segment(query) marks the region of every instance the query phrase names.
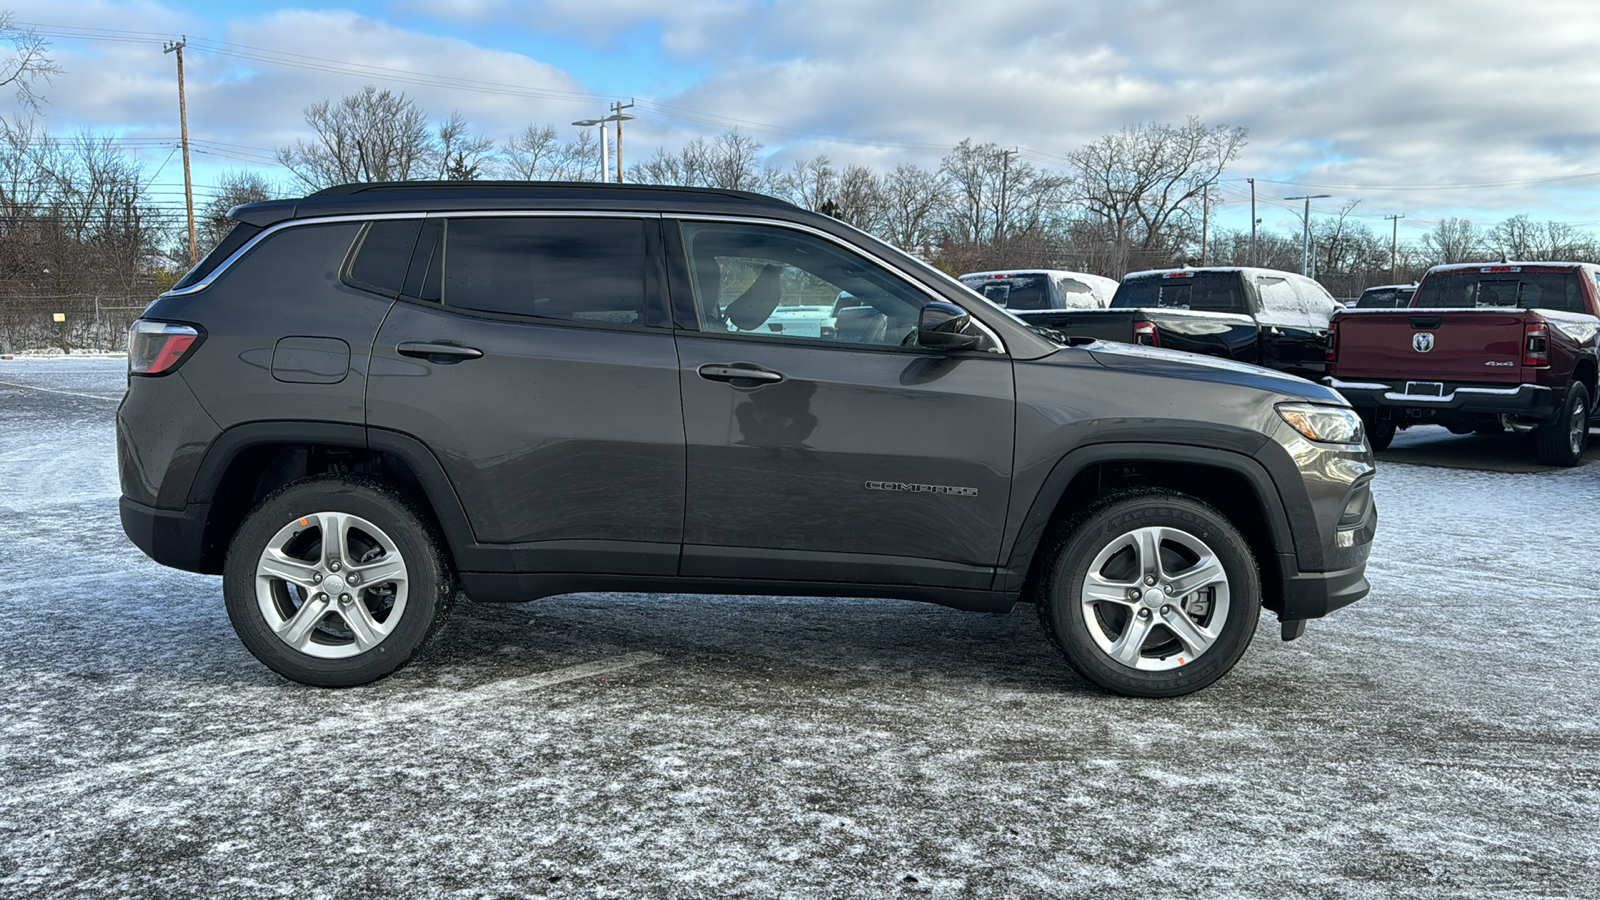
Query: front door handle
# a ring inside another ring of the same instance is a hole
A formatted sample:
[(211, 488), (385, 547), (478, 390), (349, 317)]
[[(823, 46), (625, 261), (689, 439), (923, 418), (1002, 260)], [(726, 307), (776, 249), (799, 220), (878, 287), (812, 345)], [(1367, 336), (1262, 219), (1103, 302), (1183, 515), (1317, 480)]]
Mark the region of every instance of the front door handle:
[(481, 358), (484, 354), (478, 349), (454, 344), (427, 342), (404, 342), (397, 345), (397, 352), (404, 356), (427, 359), (429, 361), (441, 364), (454, 364), (465, 360)]
[(751, 387), (780, 382), (786, 378), (782, 374), (764, 369), (748, 363), (717, 364), (709, 363), (699, 367), (696, 372), (704, 379), (731, 383), (738, 387)]

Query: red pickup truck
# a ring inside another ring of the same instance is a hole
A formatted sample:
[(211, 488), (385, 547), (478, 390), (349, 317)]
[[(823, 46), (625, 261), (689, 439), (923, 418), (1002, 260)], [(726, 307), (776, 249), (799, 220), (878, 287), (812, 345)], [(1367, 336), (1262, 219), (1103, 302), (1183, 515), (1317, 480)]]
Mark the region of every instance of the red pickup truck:
[(1363, 417), (1374, 450), (1386, 449), (1396, 429), (1418, 424), (1440, 424), (1457, 433), (1534, 432), (1540, 459), (1550, 465), (1575, 466), (1582, 459), (1595, 409), (1596, 379), (1600, 361), (1600, 266), (1587, 263), (1525, 263), (1503, 262), (1436, 266), (1424, 275), (1407, 309), (1344, 309), (1331, 319), (1325, 383), (1343, 393)]

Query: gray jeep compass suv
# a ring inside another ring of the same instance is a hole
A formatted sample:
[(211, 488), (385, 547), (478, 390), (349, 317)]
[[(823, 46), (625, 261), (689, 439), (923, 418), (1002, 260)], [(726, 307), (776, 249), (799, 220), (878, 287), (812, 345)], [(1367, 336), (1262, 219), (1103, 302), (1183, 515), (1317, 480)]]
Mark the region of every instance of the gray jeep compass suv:
[[(1137, 346), (1058, 344), (925, 264), (838, 221), (751, 193), (630, 186), (474, 182), (353, 185), (234, 209), (237, 228), (132, 327), (129, 389), (117, 415), (124, 530), (141, 549), (164, 565), (223, 576), (225, 605), (245, 646), (275, 672), (310, 685), (355, 686), (395, 672), (438, 630), (454, 600), (521, 601), (573, 591), (660, 591), (894, 597), (993, 612), (1030, 600), (1055, 644), (1082, 676), (1111, 691), (1142, 696), (1184, 695), (1217, 680), (1243, 655), (1265, 606), (1292, 640), (1311, 619), (1365, 596), (1364, 569), (1377, 517), (1368, 487), (1375, 468), (1358, 419), (1336, 391), (1265, 369)], [(830, 305), (843, 295), (835, 329), (808, 336), (765, 327), (784, 307)]]

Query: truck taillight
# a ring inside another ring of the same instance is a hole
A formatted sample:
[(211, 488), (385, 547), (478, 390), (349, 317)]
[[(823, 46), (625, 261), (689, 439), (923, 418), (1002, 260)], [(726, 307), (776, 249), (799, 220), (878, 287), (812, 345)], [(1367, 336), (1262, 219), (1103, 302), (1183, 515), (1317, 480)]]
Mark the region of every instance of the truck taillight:
[(1134, 335), (1136, 344), (1159, 347), (1159, 340), (1157, 331), (1154, 324), (1148, 321), (1139, 321), (1134, 324)]
[(1325, 361), (1331, 363), (1336, 361), (1338, 352), (1338, 330), (1339, 324), (1337, 320), (1329, 322), (1327, 338), (1327, 344), (1325, 352)]
[(1523, 366), (1528, 367), (1549, 367), (1548, 340), (1548, 331), (1547, 324), (1542, 321), (1526, 323)]
[(202, 340), (204, 334), (194, 326), (177, 323), (140, 319), (135, 321), (129, 331), (128, 357), (130, 374), (161, 375), (176, 369), (192, 352)]

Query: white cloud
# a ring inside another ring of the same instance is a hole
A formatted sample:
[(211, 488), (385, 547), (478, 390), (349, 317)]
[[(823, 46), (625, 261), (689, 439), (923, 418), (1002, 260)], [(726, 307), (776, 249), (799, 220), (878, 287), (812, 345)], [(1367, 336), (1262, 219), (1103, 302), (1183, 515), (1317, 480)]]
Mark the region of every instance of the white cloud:
[[(930, 3), (877, 0), (689, 0), (671, 5), (642, 0), (408, 0), (399, 7), (420, 26), (404, 28), (352, 12), (291, 10), (230, 20), (222, 40), (332, 60), (576, 92), (587, 90), (577, 78), (543, 61), (425, 33), (427, 21), (537, 34), (615, 54), (620, 43), (653, 34), (660, 57), (709, 74), (679, 92), (642, 99), (692, 111), (685, 120), (643, 103), (629, 133), (630, 158), (718, 128), (703, 121), (708, 115), (741, 121), (784, 160), (823, 151), (840, 161), (935, 164), (945, 149), (965, 137), (1023, 147), (1041, 162), (1131, 122), (1201, 120), (1249, 127), (1252, 141), (1228, 176), (1370, 187), (1312, 191), (1366, 198), (1363, 212), (1409, 211), (1422, 220), (1447, 210), (1482, 209), (1484, 217), (1581, 205), (1600, 181), (1428, 191), (1383, 191), (1374, 187), (1530, 180), (1600, 170), (1600, 134), (1583, 105), (1600, 91), (1600, 70), (1589, 61), (1600, 36), (1600, 5), (1586, 0), (1550, 0), (1511, 11), (1491, 0), (1438, 0), (1400, 5), (1374, 0), (1311, 4), (1242, 0)], [(501, 139), (529, 122), (563, 123), (593, 113), (597, 104), (489, 94), (242, 62), (195, 52), (190, 57), (190, 121), (196, 135), (267, 149), (303, 136), (302, 107), (373, 83), (404, 89), (437, 117), (458, 109), (483, 131)], [(59, 54), (71, 72), (50, 89), (52, 120), (175, 134), (171, 65), (151, 44), (96, 44)], [(97, 2), (62, 10), (33, 0), (15, 5), (18, 19), (144, 30), (196, 31), (194, 17), (170, 6)], [(864, 145), (798, 137), (792, 131), (819, 132), (879, 143)], [(1263, 197), (1306, 192), (1304, 187), (1262, 184)], [(1233, 202), (1246, 195), (1238, 183), (1223, 192)], [(791, 131), (766, 132), (748, 123), (769, 123)]]

